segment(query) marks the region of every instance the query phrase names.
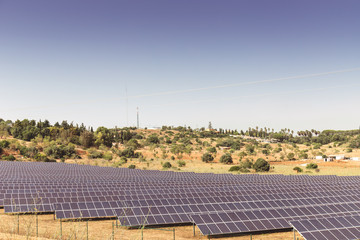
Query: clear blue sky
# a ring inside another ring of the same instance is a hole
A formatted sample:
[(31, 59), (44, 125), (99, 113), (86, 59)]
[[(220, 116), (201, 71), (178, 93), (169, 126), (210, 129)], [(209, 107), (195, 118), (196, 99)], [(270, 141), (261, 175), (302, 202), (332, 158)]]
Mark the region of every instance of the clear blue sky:
[[(302, 129), (354, 129), (360, 126), (360, 77), (360, 0), (305, 0), (301, 1), (275, 0), (142, 0), (97, 0), (63, 0), (59, 1), (39, 0), (1, 0), (0, 8), (0, 117), (6, 119), (47, 119), (54, 123), (63, 119), (96, 127), (102, 125), (109, 127), (136, 126), (136, 107), (140, 108), (140, 126), (185, 125), (195, 127), (207, 127), (209, 121), (217, 128), (245, 129), (256, 126), (260, 127)], [(310, 77), (294, 78), (289, 77), (343, 70), (357, 68), (357, 70)], [(262, 80), (286, 78), (278, 81), (262, 82)]]

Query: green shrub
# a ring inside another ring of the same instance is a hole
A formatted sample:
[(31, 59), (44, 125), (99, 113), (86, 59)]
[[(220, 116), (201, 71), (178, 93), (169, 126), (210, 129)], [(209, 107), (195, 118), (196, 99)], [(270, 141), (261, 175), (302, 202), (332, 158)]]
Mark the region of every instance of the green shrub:
[(119, 156), (122, 157), (120, 156), (125, 156), (127, 158), (138, 158), (139, 156), (139, 154), (137, 153), (135, 153), (134, 149), (131, 147), (125, 149), (121, 152), (119, 152)]
[(120, 158), (120, 163), (122, 164), (127, 163), (127, 158), (123, 156)]
[(113, 159), (113, 156), (111, 152), (107, 152), (103, 154), (103, 157), (104, 159), (109, 161)]
[(158, 139), (158, 135), (154, 134), (150, 135), (146, 140), (146, 142), (149, 144), (159, 144), (160, 142), (159, 137)]
[(182, 167), (186, 165), (185, 161), (181, 160), (180, 160), (177, 162), (179, 167)]
[(348, 153), (354, 152), (353, 151), (353, 149), (350, 148), (345, 151)]
[(93, 149), (89, 149), (88, 151), (89, 155), (87, 156), (91, 159), (103, 158), (101, 157), (103, 157), (103, 153), (99, 151), (96, 151), (98, 150), (91, 148)]
[(4, 160), (11, 161), (17, 160), (16, 159), (13, 155), (10, 155), (6, 156), (2, 156), (3, 161)]
[(304, 170), (299, 167), (295, 167), (292, 169), (298, 173), (303, 172), (303, 171)]
[(295, 154), (292, 152), (288, 153), (287, 156), (288, 160), (295, 160)]
[(10, 144), (10, 142), (6, 140), (2, 140), (1, 142), (0, 140), (0, 148), (8, 148)]
[(172, 166), (170, 162), (166, 162), (162, 165), (163, 167), (164, 168), (171, 168)]
[(257, 173), (258, 172), (269, 171), (270, 169), (270, 165), (267, 161), (262, 158), (258, 158), (254, 164), (253, 167)]
[(49, 159), (45, 154), (37, 153), (34, 157), (35, 160), (39, 162), (47, 162), (51, 161)]
[(246, 159), (246, 160), (240, 163), (240, 166), (243, 168), (249, 168), (247, 169), (252, 168), (253, 164), (249, 159)]
[(207, 151), (210, 153), (216, 153), (217, 151), (215, 147), (210, 147), (206, 149), (208, 150)]
[(214, 159), (214, 157), (209, 153), (204, 153), (202, 157), (202, 161), (208, 163), (208, 162), (212, 162)]
[(251, 171), (249, 169), (245, 168), (240, 168), (240, 170), (239, 171), (243, 173), (248, 173)]
[(222, 155), (220, 159), (221, 164), (222, 163), (229, 164), (233, 163), (233, 160), (231, 154), (227, 153), (223, 155)]
[(263, 149), (262, 152), (264, 155), (269, 155), (269, 150), (267, 149)]
[(134, 165), (129, 165), (128, 168), (131, 169), (135, 169), (137, 167)]
[(43, 150), (47, 156), (50, 156), (57, 159), (66, 158), (71, 158), (72, 155), (75, 154), (75, 146), (72, 144), (71, 143), (67, 145), (61, 145), (59, 146), (54, 143), (53, 143)]
[(318, 167), (319, 166), (315, 163), (310, 163), (306, 165), (306, 168), (309, 169), (317, 169)]
[(229, 171), (231, 172), (238, 171), (242, 168), (239, 166), (233, 166), (231, 167), (230, 167)]

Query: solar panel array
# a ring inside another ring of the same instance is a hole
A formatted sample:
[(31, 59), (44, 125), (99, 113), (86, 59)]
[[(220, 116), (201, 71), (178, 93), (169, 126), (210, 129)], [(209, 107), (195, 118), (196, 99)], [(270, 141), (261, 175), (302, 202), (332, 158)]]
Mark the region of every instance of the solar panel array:
[[(312, 223), (317, 219), (346, 217), (358, 214), (360, 207), (360, 177), (354, 176), (263, 175), (253, 174), (239, 175), (162, 171), (104, 167), (58, 163), (0, 162), (0, 206), (4, 207), (5, 213), (22, 213), (45, 212), (54, 213), (57, 219), (118, 218), (122, 225), (132, 227), (147, 225), (158, 225), (188, 223), (195, 223), (203, 235), (216, 235), (288, 229), (295, 228), (309, 237), (308, 224), (301, 221), (308, 221)], [(325, 229), (318, 229), (324, 236)]]

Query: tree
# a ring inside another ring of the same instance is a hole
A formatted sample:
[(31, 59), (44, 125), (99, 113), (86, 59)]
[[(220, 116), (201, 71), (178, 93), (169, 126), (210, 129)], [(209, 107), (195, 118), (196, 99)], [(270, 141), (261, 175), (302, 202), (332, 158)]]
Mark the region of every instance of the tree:
[(82, 146), (86, 148), (92, 147), (94, 143), (94, 134), (91, 132), (87, 131), (83, 131), (80, 135), (79, 141)]
[(270, 169), (270, 165), (267, 161), (262, 158), (258, 158), (254, 164), (253, 167), (257, 173), (258, 172), (269, 171)]
[(202, 157), (202, 161), (208, 163), (208, 162), (212, 162), (214, 159), (214, 157), (209, 153), (204, 153)]
[(104, 127), (100, 127), (96, 130), (95, 134), (96, 138), (95, 143), (96, 146), (100, 146), (102, 144), (108, 147), (111, 147), (112, 145), (113, 139), (113, 135), (110, 130)]
[(232, 157), (230, 153), (225, 153), (227, 154), (222, 155), (220, 159), (220, 162), (223, 163), (228, 164), (232, 164), (233, 162), (233, 161)]

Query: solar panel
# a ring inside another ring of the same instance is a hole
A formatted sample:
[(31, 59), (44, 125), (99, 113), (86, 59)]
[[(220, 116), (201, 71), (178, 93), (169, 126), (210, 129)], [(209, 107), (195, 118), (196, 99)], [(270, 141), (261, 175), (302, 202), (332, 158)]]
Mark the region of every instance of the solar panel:
[(121, 223), (127, 226), (169, 224), (191, 222), (195, 222), (203, 234), (224, 234), (265, 230), (291, 228), (289, 222), (316, 218), (339, 217), (357, 213), (360, 206), (360, 176), (340, 176), (271, 175), (245, 174), (241, 175), (179, 172), (101, 167), (59, 163), (0, 162), (0, 206), (4, 206), (6, 213), (33, 212), (55, 212), (57, 218), (64, 219), (118, 217)]
[(290, 224), (307, 240), (324, 240), (329, 239), (354, 240), (360, 238), (360, 215), (352, 215), (354, 216), (349, 216), (326, 218), (322, 218), (307, 220), (291, 221)]

